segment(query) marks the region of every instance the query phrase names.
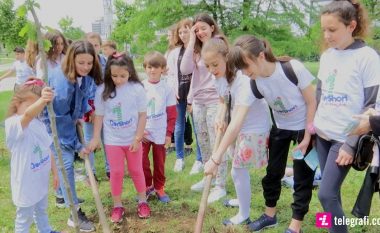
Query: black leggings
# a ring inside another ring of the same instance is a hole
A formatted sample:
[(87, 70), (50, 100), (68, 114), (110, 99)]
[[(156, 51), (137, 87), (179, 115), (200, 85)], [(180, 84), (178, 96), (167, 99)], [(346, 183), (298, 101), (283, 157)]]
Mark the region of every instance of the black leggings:
[[(342, 218), (344, 215), (341, 198), (341, 187), (344, 180), (348, 173), (351, 166), (340, 166), (334, 161), (337, 159), (340, 147), (344, 144), (334, 141), (327, 141), (317, 135), (316, 143), (316, 147), (318, 154), (322, 176), (322, 178), (318, 195), (320, 202), (323, 207), (324, 211), (332, 213), (332, 220), (335, 217)], [(330, 228), (330, 232), (335, 233), (347, 233), (348, 229), (346, 225), (334, 225), (334, 220), (332, 223), (332, 228)]]
[[(262, 181), (264, 192), (265, 203), (267, 207), (275, 207), (280, 196), (281, 192), (281, 180), (284, 175), (287, 161), (290, 144), (293, 140), (299, 143), (302, 141), (304, 134), (304, 130), (296, 131), (279, 129), (275, 127), (272, 127), (269, 140), (269, 159), (266, 174)], [(294, 190), (293, 197), (294, 201), (291, 205), (293, 213), (292, 214), (292, 218), (302, 221), (309, 209), (309, 204), (312, 196), (313, 182), (315, 172), (306, 164), (304, 160), (293, 160), (294, 178)], [(312, 149), (312, 143), (310, 143), (308, 148), (306, 154)]]

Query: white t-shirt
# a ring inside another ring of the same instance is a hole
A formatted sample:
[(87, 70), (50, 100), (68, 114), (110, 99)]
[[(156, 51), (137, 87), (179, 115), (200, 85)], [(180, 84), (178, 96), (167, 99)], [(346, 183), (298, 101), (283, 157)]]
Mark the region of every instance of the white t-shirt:
[(97, 88), (95, 98), (95, 115), (104, 116), (103, 121), (104, 143), (108, 145), (127, 146), (133, 143), (137, 128), (138, 120), (138, 114), (141, 112), (146, 112), (146, 94), (143, 86), (138, 83), (128, 82), (116, 88), (116, 96), (113, 98), (109, 98), (105, 102), (102, 97), (104, 87), (104, 83)]
[(343, 50), (329, 49), (322, 54), (320, 61), (320, 66), (318, 74), (318, 79), (322, 82), (321, 91), (321, 98), (314, 120), (314, 124), (318, 134), (327, 139), (331, 139), (341, 142), (345, 142), (348, 133), (346, 129), (353, 120), (352, 115), (359, 114), (363, 111), (364, 105), (364, 88), (379, 85), (380, 81), (380, 62), (379, 55), (371, 48), (366, 46), (361, 48)]
[(259, 91), (264, 97), (267, 102), (272, 109), (276, 124), (279, 129), (292, 130), (301, 130), (305, 128), (305, 126), (307, 111), (306, 104), (301, 91), (310, 85), (314, 79), (313, 75), (306, 69), (302, 63), (293, 59), (290, 62), (298, 80), (298, 85), (293, 84), (285, 74), (280, 63), (281, 62), (276, 62), (276, 66), (275, 70), (271, 76), (263, 78), (259, 76), (256, 80), (257, 87)]
[(167, 125), (167, 114), (166, 109), (168, 106), (172, 106), (176, 105), (176, 98), (173, 90), (165, 81), (161, 81), (155, 84), (151, 83), (146, 79), (143, 82), (147, 97), (147, 121), (145, 129), (146, 133), (145, 137), (149, 140), (157, 144), (164, 144), (165, 140)]
[(49, 183), (49, 175), (51, 167), (51, 151), (49, 147), (52, 143), (52, 139), (48, 134), (45, 125), (39, 120), (33, 119), (26, 128), (22, 129), (21, 122), (21, 116), (15, 115), (5, 119), (6, 144), (11, 153), (11, 181), (12, 197), (14, 204), (18, 207), (30, 207), (38, 202), (47, 195)]
[(27, 61), (20, 61), (18, 60), (13, 63), (12, 68), (16, 73), (16, 84), (22, 84), (30, 77), (36, 76), (33, 70), (26, 62)]
[[(215, 79), (215, 85), (217, 90), (220, 97), (224, 98), (230, 91), (232, 99), (232, 104), (231, 115), (233, 112), (233, 106), (249, 106), (249, 110), (244, 122), (240, 131), (242, 133), (254, 133), (258, 134), (268, 132), (270, 128), (270, 118), (268, 106), (264, 99), (257, 99), (253, 94), (250, 87), (250, 80), (248, 76), (243, 75), (241, 71), (238, 71), (234, 80), (231, 86), (228, 83), (225, 77), (221, 78)], [(232, 114), (231, 118), (235, 117)]]

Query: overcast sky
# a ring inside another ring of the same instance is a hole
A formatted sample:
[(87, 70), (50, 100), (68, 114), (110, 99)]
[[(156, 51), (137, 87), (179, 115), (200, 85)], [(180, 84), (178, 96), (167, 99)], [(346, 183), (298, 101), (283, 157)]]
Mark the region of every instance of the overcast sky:
[[(103, 0), (37, 0), (40, 5), (40, 10), (36, 11), (40, 20), (44, 26), (48, 26), (59, 29), (58, 22), (61, 18), (67, 16), (72, 17), (74, 22), (73, 25), (81, 28), (86, 32), (91, 32), (91, 23), (99, 18), (103, 17)], [(16, 7), (20, 6), (25, 0), (14, 0)]]

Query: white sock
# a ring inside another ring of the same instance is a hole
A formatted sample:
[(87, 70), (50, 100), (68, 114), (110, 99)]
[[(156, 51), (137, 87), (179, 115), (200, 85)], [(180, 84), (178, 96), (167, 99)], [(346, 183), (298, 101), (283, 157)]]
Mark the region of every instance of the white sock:
[(231, 173), (237, 195), (237, 197), (239, 204), (239, 210), (238, 214), (231, 218), (230, 221), (235, 224), (239, 224), (245, 220), (249, 217), (250, 209), (251, 192), (250, 185), (250, 177), (248, 169), (244, 168), (232, 168), (232, 169)]

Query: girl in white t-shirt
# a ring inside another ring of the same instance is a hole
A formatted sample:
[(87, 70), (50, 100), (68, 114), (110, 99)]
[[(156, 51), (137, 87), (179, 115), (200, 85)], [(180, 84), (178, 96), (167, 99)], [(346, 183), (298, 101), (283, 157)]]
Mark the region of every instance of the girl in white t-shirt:
[(150, 209), (146, 200), (146, 186), (142, 163), (142, 147), (141, 142), (143, 138), (147, 114), (147, 104), (145, 91), (141, 81), (139, 81), (132, 59), (123, 53), (116, 53), (108, 58), (105, 73), (104, 83), (97, 88), (95, 96), (95, 108), (94, 131), (93, 138), (87, 147), (92, 151), (100, 145), (101, 139), (101, 130), (103, 126), (105, 148), (110, 167), (110, 179), (111, 189), (114, 205), (111, 215), (111, 222), (122, 222), (125, 211), (121, 199), (124, 171), (125, 160), (127, 160), (128, 171), (133, 181), (138, 194), (138, 217), (147, 219), (150, 215)]
[[(269, 157), (266, 176), (263, 178), (262, 182), (266, 207), (265, 212), (260, 218), (252, 222), (249, 226), (251, 231), (259, 231), (265, 228), (277, 225), (276, 211), (276, 207), (281, 191), (281, 179), (284, 175), (287, 161), (289, 148), (292, 141), (299, 143), (292, 152), (298, 155), (298, 159), (293, 159), (294, 175), (294, 182), (295, 180), (292, 209), (293, 211), (291, 223), (288, 228), (284, 231), (288, 233), (300, 232), (303, 219), (308, 211), (310, 202), (312, 195), (313, 181), (315, 172), (307, 165), (303, 158), (312, 149), (311, 140), (311, 133), (307, 130), (307, 126), (312, 124), (316, 108), (316, 104), (315, 93), (311, 82), (315, 79), (308, 70), (299, 61), (292, 59), (289, 61), (280, 61), (273, 54), (270, 46), (268, 42), (250, 35), (246, 35), (238, 38), (230, 50), (228, 59), (228, 63), (235, 66), (238, 69), (242, 69), (244, 73), (252, 79), (252, 86), (256, 85), (257, 92), (252, 92), (259, 98), (258, 91), (265, 100), (266, 100), (272, 111), (273, 119), (273, 126), (270, 133), (269, 144)], [(290, 65), (297, 80), (292, 80), (288, 72)]]
[(239, 71), (229, 70), (226, 66), (228, 47), (227, 41), (222, 37), (216, 36), (205, 43), (202, 49), (202, 58), (210, 73), (214, 75), (215, 79), (215, 83), (220, 99), (220, 104), (215, 126), (218, 130), (223, 131), (225, 127), (223, 111), (222, 110), (225, 105), (226, 98), (230, 98), (232, 110), (227, 107), (227, 111), (232, 113), (231, 121), (228, 126), (224, 136), (216, 152), (212, 155), (210, 160), (205, 165), (205, 174), (210, 174), (215, 173), (218, 166), (222, 160), (222, 156), (226, 151), (229, 145), (233, 144), (236, 140), (233, 156), (233, 160), (231, 173), (234, 183), (238, 201), (239, 209), (239, 213), (233, 217), (224, 221), (223, 225), (247, 224), (251, 222), (249, 221), (251, 194), (249, 167), (260, 168), (267, 164), (268, 150), (267, 143), (269, 135), (270, 123), (269, 113), (267, 104), (265, 100), (255, 98), (250, 88), (250, 79)]
[[(314, 120), (314, 124), (317, 135), (316, 143), (322, 174), (322, 179), (318, 195), (325, 212), (330, 212), (333, 218), (345, 218), (341, 200), (341, 186), (349, 171), (353, 160), (359, 136), (348, 134), (357, 123), (351, 116), (362, 113), (367, 109), (375, 106), (380, 80), (380, 60), (378, 54), (359, 39), (364, 37), (368, 27), (367, 16), (364, 7), (355, 1), (335, 1), (325, 6), (322, 11), (321, 18), (321, 25), (325, 41), (328, 48), (321, 56), (318, 77), (317, 92), (318, 108)], [(347, 225), (337, 225), (333, 223), (330, 232), (348, 233)]]
[(38, 118), (38, 116), (47, 104), (54, 98), (54, 94), (51, 88), (45, 87), (43, 81), (35, 79), (30, 79), (15, 89), (15, 93), (11, 101), (5, 122), (6, 140), (7, 146), (11, 153), (11, 181), (12, 199), (17, 208), (15, 220), (15, 233), (28, 232), (34, 218), (38, 231), (42, 233), (49, 233), (54, 232), (49, 224), (47, 215), (49, 174), (51, 169), (53, 173), (53, 185), (56, 190), (58, 186), (58, 178), (57, 169), (50, 148), (52, 140), (48, 133), (44, 124)]

